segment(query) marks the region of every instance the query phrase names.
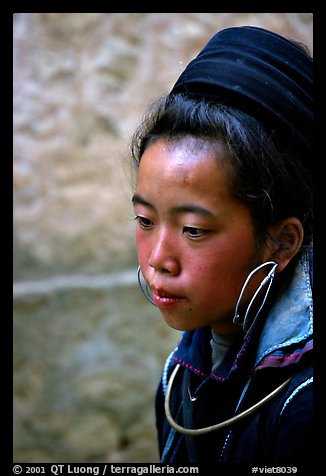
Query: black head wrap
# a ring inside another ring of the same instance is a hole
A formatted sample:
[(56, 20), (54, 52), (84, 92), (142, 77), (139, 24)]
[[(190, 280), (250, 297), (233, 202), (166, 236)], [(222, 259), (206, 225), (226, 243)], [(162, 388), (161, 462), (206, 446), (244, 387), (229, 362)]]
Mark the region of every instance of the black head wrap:
[(197, 56), (188, 65), (171, 90), (170, 95), (181, 93), (232, 106), (255, 117), (294, 147), (299, 150), (302, 155), (311, 157), (312, 149), (312, 130), (313, 116), (312, 112), (313, 92), (313, 63), (311, 57), (300, 47), (278, 34), (258, 27), (243, 26), (224, 29), (215, 34)]

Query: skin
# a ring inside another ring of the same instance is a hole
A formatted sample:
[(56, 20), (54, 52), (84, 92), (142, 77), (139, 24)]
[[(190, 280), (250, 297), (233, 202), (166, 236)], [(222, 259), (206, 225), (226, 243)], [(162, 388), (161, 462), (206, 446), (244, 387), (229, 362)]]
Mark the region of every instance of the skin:
[[(234, 311), (242, 286), (248, 275), (258, 264), (273, 258), (274, 249), (268, 246), (258, 253), (253, 224), (249, 210), (246, 206), (233, 198), (229, 191), (226, 164), (228, 157), (228, 152), (223, 144), (213, 150), (204, 142), (189, 137), (173, 142), (160, 139), (148, 146), (140, 161), (136, 191), (133, 198), (134, 209), (137, 221), (136, 236), (138, 258), (142, 273), (152, 293), (153, 300), (168, 325), (179, 330), (189, 330), (208, 325), (220, 334), (239, 332), (241, 328), (233, 324)], [(243, 298), (243, 306), (247, 303), (270, 268), (266, 267), (254, 275)]]

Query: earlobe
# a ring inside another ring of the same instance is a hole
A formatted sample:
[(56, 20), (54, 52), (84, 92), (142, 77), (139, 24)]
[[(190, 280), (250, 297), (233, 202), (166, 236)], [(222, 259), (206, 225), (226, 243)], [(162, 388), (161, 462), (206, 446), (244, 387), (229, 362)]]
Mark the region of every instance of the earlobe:
[(279, 265), (276, 271), (278, 273), (282, 271), (286, 267), (293, 257), (297, 254), (301, 247), (303, 241), (304, 233), (303, 227), (301, 221), (295, 217), (288, 217), (275, 225), (272, 229), (271, 232), (272, 237), (275, 244), (275, 248), (273, 252), (272, 257)]

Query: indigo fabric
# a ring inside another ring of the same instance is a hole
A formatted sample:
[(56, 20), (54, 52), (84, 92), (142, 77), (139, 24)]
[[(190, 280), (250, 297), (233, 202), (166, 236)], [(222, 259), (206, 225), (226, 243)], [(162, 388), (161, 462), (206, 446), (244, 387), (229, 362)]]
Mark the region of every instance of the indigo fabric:
[(243, 26), (223, 29), (214, 35), (196, 57), (188, 65), (171, 90), (170, 95), (181, 93), (232, 106), (256, 117), (268, 128), (294, 146), (303, 157), (311, 156), (312, 150), (313, 106), (313, 62), (311, 57), (297, 44), (273, 32), (257, 27)]

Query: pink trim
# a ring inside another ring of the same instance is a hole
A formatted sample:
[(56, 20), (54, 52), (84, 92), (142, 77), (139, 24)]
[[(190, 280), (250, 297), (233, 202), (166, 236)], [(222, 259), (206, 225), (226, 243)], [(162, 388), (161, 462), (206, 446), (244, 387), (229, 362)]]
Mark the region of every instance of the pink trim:
[(266, 356), (256, 368), (255, 370), (258, 370), (270, 367), (284, 367), (291, 364), (297, 363), (305, 353), (313, 348), (313, 343), (309, 343), (301, 350), (288, 355), (272, 355)]
[(198, 374), (199, 374), (204, 377), (206, 376), (206, 374), (183, 361), (174, 356), (173, 359), (174, 360), (178, 362), (180, 364), (186, 367)]
[(211, 376), (215, 378), (217, 380), (221, 381), (225, 381), (226, 379), (226, 377), (221, 377), (213, 373), (211, 373)]

